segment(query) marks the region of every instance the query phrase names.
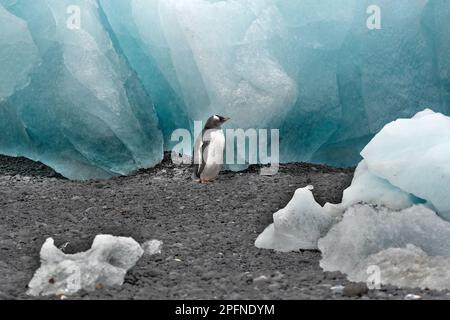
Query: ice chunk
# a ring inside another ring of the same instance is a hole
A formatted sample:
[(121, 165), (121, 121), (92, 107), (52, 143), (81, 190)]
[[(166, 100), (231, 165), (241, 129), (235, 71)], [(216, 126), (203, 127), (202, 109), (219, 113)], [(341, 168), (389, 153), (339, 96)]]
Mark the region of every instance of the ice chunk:
[(405, 287), (417, 287), (435, 289), (450, 289), (450, 275), (448, 271), (450, 266), (450, 223), (441, 219), (436, 213), (422, 205), (417, 205), (401, 211), (395, 211), (382, 207), (374, 207), (366, 205), (355, 205), (346, 211), (342, 221), (335, 225), (324, 238), (319, 240), (319, 248), (322, 253), (321, 267), (326, 271), (340, 271), (347, 274), (350, 280), (358, 282), (366, 282), (368, 278), (368, 267), (375, 265), (380, 269), (381, 284), (390, 284)]
[(316, 202), (311, 191), (313, 187), (309, 186), (297, 190), (294, 196), (287, 206), (275, 213), (273, 217), (274, 223), (268, 226), (257, 238), (255, 244), (257, 248), (272, 249), (283, 252), (302, 249), (317, 249), (317, 242), (319, 238), (325, 235), (334, 222), (334, 218), (322, 207)]
[(342, 203), (339, 205), (342, 209), (342, 213), (347, 208), (355, 204), (362, 203), (384, 206), (394, 210), (399, 210), (408, 208), (415, 204), (425, 203), (426, 201), (421, 199), (394, 186), (384, 179), (377, 176), (368, 170), (365, 160), (363, 160), (358, 166), (356, 170), (350, 187), (349, 187), (344, 191)]
[(150, 255), (160, 254), (162, 250), (163, 242), (158, 240), (148, 240), (150, 241), (146, 241), (142, 246), (143, 249), (145, 254)]
[(427, 200), (430, 206), (435, 208), (440, 215), (450, 221), (450, 118), (440, 113), (435, 113), (430, 110), (425, 110), (411, 119), (399, 119), (385, 126), (364, 149), (361, 153), (365, 160), (368, 170), (373, 174), (388, 181), (394, 186), (417, 197)]
[(143, 254), (143, 250), (139, 244), (131, 238), (117, 237), (109, 235), (98, 235), (94, 240), (91, 249), (85, 252), (74, 254), (65, 254), (60, 250), (54, 246), (54, 242), (52, 238), (47, 239), (41, 249), (41, 266), (36, 272), (29, 284), (29, 289), (26, 293), (34, 296), (57, 295), (68, 295), (73, 294), (82, 289), (90, 291), (94, 290), (100, 286), (107, 286), (122, 285), (125, 276), (128, 270), (133, 267)]
[(171, 152), (171, 159), (172, 163), (179, 166), (180, 165), (189, 165), (193, 163), (193, 161), (192, 157), (184, 154), (180, 154), (176, 152)]
[[(81, 13), (80, 26), (68, 26), (70, 16), (66, 13), (74, 1), (69, 0), (15, 1), (0, 0), (1, 14), (9, 24), (0, 32), (0, 45), (8, 42), (8, 47), (0, 46), (0, 58), (5, 50), (10, 52), (7, 71), (7, 81), (12, 86), (4, 87), (5, 79), (0, 80), (1, 96), (9, 96), (0, 103), (0, 128), (7, 133), (0, 136), (0, 153), (13, 156), (23, 156), (43, 162), (69, 178), (78, 179), (105, 178), (130, 172), (139, 168), (152, 166), (162, 160), (163, 150), (162, 137), (152, 102), (129, 65), (120, 48), (116, 46), (102, 20), (95, 1), (81, 0), (76, 3)], [(33, 64), (36, 53), (35, 46), (40, 58), (38, 63)], [(21, 67), (15, 65), (11, 57), (16, 58)], [(16, 40), (9, 39), (14, 34), (18, 35)]]

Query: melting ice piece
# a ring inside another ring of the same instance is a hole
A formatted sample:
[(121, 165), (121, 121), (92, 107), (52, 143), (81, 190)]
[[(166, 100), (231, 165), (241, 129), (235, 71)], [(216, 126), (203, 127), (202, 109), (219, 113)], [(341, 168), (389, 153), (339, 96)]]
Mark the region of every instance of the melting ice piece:
[(365, 160), (368, 170), (373, 174), (388, 181), (394, 186), (406, 192), (426, 200), (444, 218), (450, 221), (450, 117), (445, 116), (427, 109), (411, 119), (399, 119), (385, 126), (364, 149), (361, 153)]
[(150, 255), (160, 254), (162, 250), (163, 242), (158, 240), (150, 240), (146, 242), (142, 245), (142, 249), (143, 248), (145, 254)]
[(311, 191), (313, 187), (309, 186), (297, 190), (293, 198), (286, 207), (280, 210), (274, 214), (274, 223), (268, 226), (258, 237), (255, 243), (256, 247), (266, 249), (272, 249), (285, 252), (294, 250), (305, 249), (317, 249), (317, 242), (320, 237), (324, 236), (331, 227), (335, 219), (321, 206), (316, 202)]
[(422, 205), (417, 205), (401, 211), (395, 211), (385, 208), (378, 208), (366, 205), (356, 205), (347, 210), (342, 221), (335, 225), (324, 238), (319, 240), (319, 248), (322, 253), (321, 267), (326, 271), (340, 271), (348, 275), (349, 280), (357, 282), (366, 282), (368, 278), (368, 267), (374, 265), (379, 267), (381, 284), (389, 284), (404, 287), (416, 287), (436, 289), (450, 289), (450, 234), (450, 223), (441, 219), (435, 212)]
[(98, 235), (94, 240), (91, 249), (85, 252), (74, 254), (65, 254), (55, 246), (52, 238), (47, 239), (41, 249), (41, 266), (36, 272), (33, 278), (30, 282), (27, 294), (35, 296), (48, 295), (58, 295), (62, 294), (67, 295), (73, 294), (82, 289), (89, 291), (95, 290), (97, 285), (107, 286), (122, 285), (126, 274), (129, 269), (133, 267), (143, 254), (143, 250), (139, 244), (131, 238), (117, 237), (109, 235)]
[(171, 155), (171, 159), (173, 164), (178, 165), (184, 165), (182, 164), (188, 165), (192, 164), (192, 157), (187, 155), (181, 154), (174, 152), (172, 152)]
[(363, 203), (384, 206), (394, 210), (400, 210), (408, 208), (415, 204), (425, 203), (426, 201), (418, 198), (413, 195), (402, 190), (394, 186), (384, 179), (377, 176), (368, 170), (366, 162), (364, 160), (357, 166), (351, 186), (344, 191), (342, 203), (339, 206), (344, 210), (357, 203)]

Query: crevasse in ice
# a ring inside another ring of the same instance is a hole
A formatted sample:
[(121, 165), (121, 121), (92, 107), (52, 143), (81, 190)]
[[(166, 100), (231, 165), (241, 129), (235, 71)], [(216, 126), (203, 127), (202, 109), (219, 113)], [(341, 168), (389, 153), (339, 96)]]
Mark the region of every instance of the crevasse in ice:
[[(445, 114), (450, 113), (450, 19), (450, 3), (445, 0), (414, 1), (402, 0), (381, 0), (376, 2), (381, 10), (381, 30), (370, 30), (367, 26), (369, 0), (245, 0), (241, 1), (183, 0), (37, 0), (0, 0), (0, 130), (0, 152), (9, 155), (21, 155), (44, 162), (70, 178), (95, 178), (127, 173), (137, 168), (154, 165), (162, 156), (162, 149), (171, 149), (170, 135), (175, 128), (192, 128), (193, 120), (204, 120), (214, 113), (221, 113), (234, 118), (229, 125), (238, 128), (280, 128), (280, 161), (308, 161), (339, 165), (356, 165), (361, 159), (359, 152), (384, 125), (398, 118), (406, 118), (427, 107)], [(67, 29), (68, 6), (80, 7), (81, 29)]]

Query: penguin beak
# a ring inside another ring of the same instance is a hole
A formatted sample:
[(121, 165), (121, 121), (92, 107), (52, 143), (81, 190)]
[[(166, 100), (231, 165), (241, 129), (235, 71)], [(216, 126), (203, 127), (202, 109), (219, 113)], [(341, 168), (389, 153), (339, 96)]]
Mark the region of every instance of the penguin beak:
[(222, 117), (222, 119), (221, 119), (224, 124), (226, 122), (232, 119), (228, 117)]

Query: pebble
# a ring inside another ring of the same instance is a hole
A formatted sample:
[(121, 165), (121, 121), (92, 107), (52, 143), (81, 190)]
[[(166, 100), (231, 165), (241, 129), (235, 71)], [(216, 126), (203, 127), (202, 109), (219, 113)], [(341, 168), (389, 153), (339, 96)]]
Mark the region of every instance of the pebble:
[(274, 284), (270, 284), (268, 287), (269, 290), (274, 291), (278, 291), (280, 288), (280, 284), (276, 283), (272, 283)]
[(283, 280), (281, 279), (285, 276), (281, 273), (282, 272), (276, 271), (272, 277), (273, 282), (274, 281), (278, 281)]
[(269, 280), (267, 276), (263, 275), (260, 276), (253, 279), (253, 282), (267, 282)]

